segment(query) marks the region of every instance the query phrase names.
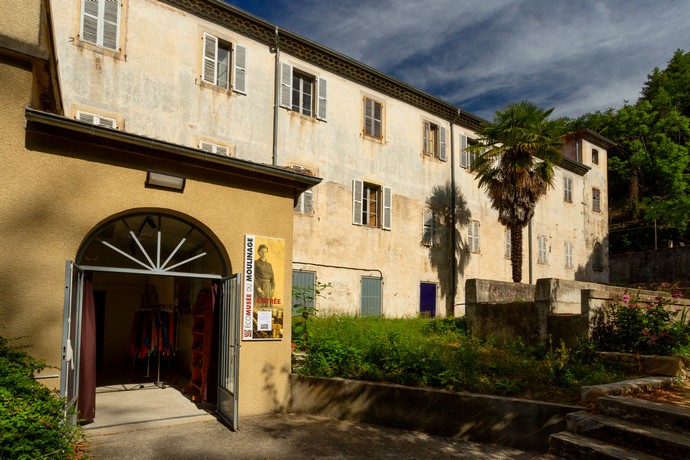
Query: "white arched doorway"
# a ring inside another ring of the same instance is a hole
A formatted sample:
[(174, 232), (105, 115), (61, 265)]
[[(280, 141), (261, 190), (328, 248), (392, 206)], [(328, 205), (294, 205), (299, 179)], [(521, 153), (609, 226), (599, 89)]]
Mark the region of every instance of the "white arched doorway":
[(202, 401), (215, 404), (216, 411), (237, 429), (237, 394), (239, 347), (239, 277), (230, 275), (229, 261), (218, 239), (191, 219), (163, 210), (137, 210), (112, 217), (93, 230), (83, 243), (74, 262), (67, 260), (66, 269), (61, 395), (66, 398), (68, 407), (79, 406), (83, 413), (80, 418), (90, 419), (95, 410), (89, 406), (90, 397), (95, 399), (95, 387), (99, 369), (112, 368), (111, 375), (136, 383), (131, 374), (145, 361), (147, 379), (164, 389), (160, 375), (162, 355), (167, 366), (176, 368), (190, 381), (184, 386), (186, 392)]

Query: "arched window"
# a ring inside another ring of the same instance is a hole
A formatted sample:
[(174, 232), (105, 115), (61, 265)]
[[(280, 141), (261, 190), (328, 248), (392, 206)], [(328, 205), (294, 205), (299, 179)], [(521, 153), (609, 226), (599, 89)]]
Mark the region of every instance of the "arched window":
[(593, 260), (593, 270), (598, 271), (603, 271), (604, 267), (603, 258), (603, 248), (600, 242), (596, 242), (594, 245)]

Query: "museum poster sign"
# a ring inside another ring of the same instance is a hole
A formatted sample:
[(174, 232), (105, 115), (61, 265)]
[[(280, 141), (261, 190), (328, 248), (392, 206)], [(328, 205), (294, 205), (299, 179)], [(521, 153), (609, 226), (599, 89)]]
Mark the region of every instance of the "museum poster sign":
[(242, 340), (271, 340), (282, 339), (283, 335), (285, 260), (285, 240), (251, 235), (245, 235), (245, 242), (244, 285), (242, 307)]

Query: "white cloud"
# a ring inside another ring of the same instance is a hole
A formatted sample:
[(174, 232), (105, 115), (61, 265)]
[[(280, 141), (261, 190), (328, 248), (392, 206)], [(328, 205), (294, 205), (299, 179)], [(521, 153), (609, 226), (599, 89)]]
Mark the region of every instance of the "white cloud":
[[(434, 95), (459, 105), (468, 104), (485, 118), (509, 101), (527, 99), (556, 108), (555, 114), (573, 116), (611, 106), (620, 107), (624, 100), (635, 101), (647, 76), (655, 66), (663, 68), (677, 48), (690, 49), (690, 5), (684, 1), (602, 0), (569, 1), (565, 0), (438, 0), (427, 2), (407, 0), (388, 0), (376, 2), (356, 0), (334, 2), (314, 0), (271, 1), (269, 20), (354, 58)], [(250, 10), (261, 2), (253, 1), (242, 7)]]

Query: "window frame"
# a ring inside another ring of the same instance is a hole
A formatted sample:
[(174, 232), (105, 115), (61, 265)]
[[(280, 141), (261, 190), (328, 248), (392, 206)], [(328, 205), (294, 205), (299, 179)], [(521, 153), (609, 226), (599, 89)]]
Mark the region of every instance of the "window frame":
[[(79, 37), (80, 41), (108, 50), (116, 52), (120, 52), (121, 48), (120, 44), (122, 24), (122, 12), (123, 4), (122, 0), (80, 0), (81, 9), (80, 14)], [(107, 6), (115, 4), (115, 9), (108, 11)], [(113, 22), (112, 13), (116, 14)], [(92, 11), (95, 4), (96, 12)], [(90, 34), (94, 36), (93, 39), (89, 38)], [(93, 27), (93, 31), (87, 30)], [(86, 6), (91, 4), (91, 8)]]
[(573, 254), (574, 246), (572, 242), (573, 241), (566, 241), (564, 242), (565, 250), (565, 268), (569, 269), (574, 268), (573, 258)]
[(599, 150), (597, 149), (592, 149), (591, 154), (592, 163), (598, 165), (599, 163)]
[[(383, 131), (383, 125), (384, 107), (383, 103), (374, 99), (364, 96), (363, 99), (363, 134), (364, 136), (376, 139), (383, 139), (384, 136)], [(379, 112), (377, 118), (377, 107)], [(377, 126), (378, 128), (378, 134), (377, 131)]]
[(563, 191), (564, 189), (563, 201), (569, 203), (573, 203), (573, 181), (572, 177), (568, 176), (564, 176), (564, 186)]
[(471, 168), (472, 164), (476, 159), (479, 153), (475, 152), (469, 152), (466, 148), (470, 146), (479, 144), (479, 140), (460, 134), (460, 167), (467, 169)]
[(537, 250), (538, 252), (537, 263), (542, 264), (548, 264), (548, 246), (547, 242), (548, 242), (547, 236), (543, 234), (539, 234), (537, 238)]
[(467, 236), (467, 246), (468, 252), (473, 253), (481, 253), (480, 228), (480, 222), (476, 220), (471, 220), (468, 225)]
[(592, 210), (595, 212), (601, 212), (601, 191), (598, 187), (593, 187), (592, 190)]
[(315, 195), (313, 189), (308, 189), (299, 195), (297, 202), (294, 207), (294, 211), (298, 214), (310, 216), (314, 215), (314, 203)]
[(429, 247), (436, 247), (440, 246), (440, 235), (438, 229), (439, 225), (437, 213), (427, 208), (424, 211), (422, 233), (422, 245)]
[(592, 267), (593, 271), (600, 272), (604, 272), (604, 261), (603, 246), (598, 240), (594, 244), (593, 248)]
[[(372, 228), (380, 228), (384, 230), (391, 230), (392, 226), (392, 192), (391, 188), (363, 181), (359, 179), (353, 179), (353, 217), (352, 224)], [(374, 203), (376, 213), (375, 218), (375, 222), (373, 226), (370, 217), (372, 213), (371, 206), (372, 206), (371, 191), (375, 192)], [(365, 196), (365, 191), (369, 191), (369, 195)]]
[[(328, 82), (325, 78), (316, 76), (300, 69), (296, 69), (290, 64), (282, 62), (280, 80), (281, 84), (279, 106), (306, 117), (315, 118), (322, 121), (327, 121), (328, 91)], [(296, 104), (301, 110), (294, 110), (293, 97), (294, 99), (293, 84), (293, 79), (295, 72), (304, 79), (311, 79), (313, 83), (312, 88), (311, 113), (305, 115), (301, 109), (303, 94), (300, 90), (299, 93), (300, 104)]]
[[(225, 91), (233, 91), (242, 94), (246, 94), (246, 84), (247, 80), (246, 65), (247, 51), (245, 47), (207, 32), (204, 32), (202, 36), (201, 81), (218, 89)], [(227, 56), (224, 63), (220, 58), (221, 49), (223, 54)], [(225, 78), (221, 79), (221, 74), (225, 74)], [(225, 70), (221, 73), (221, 65)]]
[(423, 120), (423, 142), (422, 151), (423, 155), (435, 158), (442, 161), (446, 161), (446, 128), (429, 120)]

